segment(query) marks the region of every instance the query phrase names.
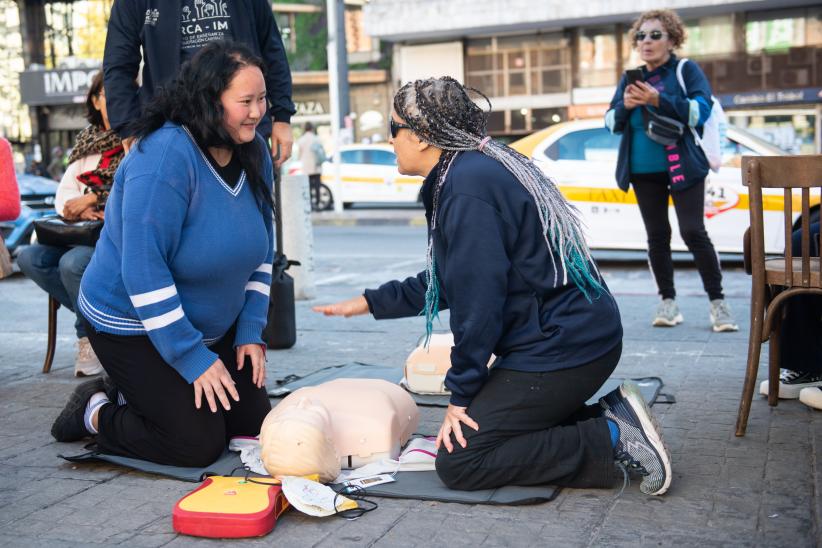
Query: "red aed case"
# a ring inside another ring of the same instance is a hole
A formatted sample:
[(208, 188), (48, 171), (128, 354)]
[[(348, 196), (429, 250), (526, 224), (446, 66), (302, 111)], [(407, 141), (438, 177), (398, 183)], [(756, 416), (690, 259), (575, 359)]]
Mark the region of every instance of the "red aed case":
[(255, 482), (248, 481), (242, 477), (213, 476), (208, 478), (194, 491), (186, 495), (177, 502), (173, 510), (173, 527), (176, 532), (193, 536), (215, 538), (237, 538), (262, 536), (274, 529), (277, 519), (289, 505), (282, 491), (279, 480), (255, 478)]

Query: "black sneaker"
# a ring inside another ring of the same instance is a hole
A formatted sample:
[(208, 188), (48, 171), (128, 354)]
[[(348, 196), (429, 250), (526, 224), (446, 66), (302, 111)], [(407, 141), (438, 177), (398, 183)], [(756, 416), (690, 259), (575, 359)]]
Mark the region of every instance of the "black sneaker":
[(640, 488), (643, 493), (650, 495), (663, 495), (669, 487), (671, 480), (671, 460), (667, 449), (664, 445), (660, 431), (637, 386), (629, 382), (625, 382), (617, 389), (600, 399), (600, 404), (605, 410), (604, 417), (615, 422), (619, 429), (619, 438), (614, 449), (615, 460), (629, 470), (643, 477)]
[[(802, 389), (822, 386), (822, 374), (815, 374), (799, 372), (787, 369), (781, 369), (779, 381), (778, 396), (781, 399), (798, 399)], [(760, 385), (760, 394), (767, 396), (769, 392), (769, 380), (764, 380)]]
[(84, 422), (84, 415), (87, 404), (93, 394), (100, 392), (105, 392), (105, 386), (102, 378), (96, 378), (77, 386), (71, 395), (67, 404), (52, 425), (51, 434), (58, 442), (69, 442), (78, 441), (92, 435), (86, 428)]

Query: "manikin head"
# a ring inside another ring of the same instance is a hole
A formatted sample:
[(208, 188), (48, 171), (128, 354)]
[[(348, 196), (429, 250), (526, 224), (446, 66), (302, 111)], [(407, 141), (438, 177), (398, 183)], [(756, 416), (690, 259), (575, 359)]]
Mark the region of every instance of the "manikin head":
[(266, 417), (262, 425), (260, 434), (261, 458), (268, 473), (273, 476), (293, 475), (300, 476), (318, 473), (320, 482), (330, 482), (340, 474), (340, 458), (334, 445), (331, 420), (328, 412), (325, 407), (303, 396), (295, 405), (287, 407), (281, 405), (274, 408)]

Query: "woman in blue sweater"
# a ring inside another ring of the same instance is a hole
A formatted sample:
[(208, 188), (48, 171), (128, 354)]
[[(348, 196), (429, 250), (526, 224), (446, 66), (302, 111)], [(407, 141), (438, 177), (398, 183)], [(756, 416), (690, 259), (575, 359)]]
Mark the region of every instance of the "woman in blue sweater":
[[(456, 80), (445, 78), (420, 80), (402, 87), (395, 97), (390, 132), (401, 174), (425, 176), (422, 190), (429, 230), (428, 266), (425, 271), (403, 281), (392, 281), (348, 301), (314, 308), (325, 315), (349, 316), (371, 312), (377, 320), (425, 314), (428, 334), (439, 310), (448, 308), (455, 343), (445, 383), (451, 392), (450, 403), (438, 435), (437, 472), (450, 488), (471, 490), (513, 485), (554, 484), (584, 487), (610, 487), (615, 479), (614, 459), (644, 476), (641, 489), (648, 494), (663, 494), (671, 481), (670, 460), (641, 395), (633, 385), (624, 385), (593, 406), (584, 405), (616, 368), (622, 349), (622, 330), (619, 312), (587, 249), (576, 213), (553, 184), (529, 159), (486, 136), (487, 115)], [(498, 357), (489, 373), (487, 364), (492, 353)]]
[(630, 32), (633, 42), (645, 64), (641, 68), (643, 80), (631, 83), (623, 75), (605, 117), (606, 126), (614, 133), (622, 134), (616, 174), (618, 186), (626, 193), (632, 184), (648, 237), (648, 256), (661, 299), (651, 325), (671, 328), (684, 320), (675, 301), (674, 275), (671, 251), (671, 228), (668, 215), (669, 199), (673, 201), (682, 238), (693, 256), (710, 301), (709, 316), (714, 332), (734, 331), (738, 328), (724, 299), (719, 259), (704, 225), (705, 179), (709, 170), (707, 158), (687, 127), (678, 143), (666, 147), (648, 138), (645, 131), (647, 111), (674, 119), (700, 132), (712, 109), (711, 90), (706, 78), (696, 63), (687, 60), (680, 69), (687, 93), (682, 88), (677, 77), (678, 60), (672, 52), (685, 42), (685, 29), (677, 14), (669, 10), (652, 10), (642, 14), (634, 24)]
[(57, 441), (73, 441), (95, 434), (100, 451), (179, 466), (204, 466), (216, 460), (232, 435), (256, 435), (270, 406), (265, 389), (265, 348), (261, 335), (266, 321), (273, 255), (271, 186), (273, 173), (270, 155), (255, 129), (266, 110), (266, 90), (261, 61), (244, 46), (217, 41), (204, 47), (181, 71), (179, 77), (152, 102), (134, 129), (140, 141), (119, 166), (107, 205), (106, 224), (81, 284), (79, 308), (86, 319), (90, 342), (111, 380), (80, 384), (51, 429)]

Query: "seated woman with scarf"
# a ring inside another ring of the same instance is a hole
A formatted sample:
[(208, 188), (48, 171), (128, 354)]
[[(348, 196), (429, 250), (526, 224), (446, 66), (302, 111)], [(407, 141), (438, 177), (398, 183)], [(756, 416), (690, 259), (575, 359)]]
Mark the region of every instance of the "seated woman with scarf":
[[(86, 117), (90, 124), (78, 135), (69, 159), (69, 164), (58, 186), (55, 201), (55, 209), (65, 220), (104, 220), (103, 212), (115, 172), (124, 154), (120, 138), (110, 128), (107, 114), (102, 70), (94, 76), (86, 100)], [(76, 314), (75, 328), (78, 341), (78, 351), (75, 358), (74, 371), (76, 376), (94, 375), (102, 373), (103, 369), (92, 348), (77, 308), (77, 301), (81, 279), (94, 251), (93, 247), (82, 245), (63, 247), (35, 244), (22, 249), (17, 259), (21, 271), (65, 307)]]

